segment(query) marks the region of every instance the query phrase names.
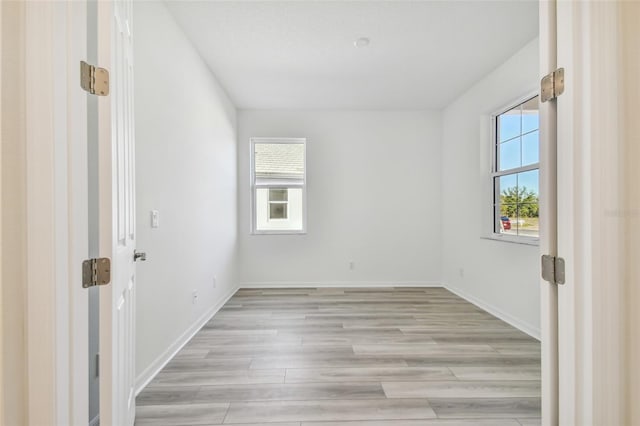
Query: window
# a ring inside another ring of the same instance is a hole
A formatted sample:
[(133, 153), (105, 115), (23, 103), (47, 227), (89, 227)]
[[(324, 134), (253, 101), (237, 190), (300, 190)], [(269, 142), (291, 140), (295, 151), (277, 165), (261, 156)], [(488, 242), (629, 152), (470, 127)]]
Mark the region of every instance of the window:
[(539, 236), (539, 117), (538, 95), (494, 116), (493, 125), (493, 160), (492, 176), (493, 194), (493, 231), (494, 235), (520, 241), (535, 241)]
[(304, 233), (306, 221), (306, 172), (305, 168), (306, 156), (306, 140), (299, 138), (252, 138), (251, 143), (252, 215), (252, 233), (257, 234), (269, 234)]

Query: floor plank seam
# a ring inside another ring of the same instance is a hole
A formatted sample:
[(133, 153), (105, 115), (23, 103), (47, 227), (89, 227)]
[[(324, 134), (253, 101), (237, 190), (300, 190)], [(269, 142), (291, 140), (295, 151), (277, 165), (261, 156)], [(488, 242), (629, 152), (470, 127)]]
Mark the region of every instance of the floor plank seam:
[(227, 416), (231, 407), (231, 402), (229, 402), (223, 418), (220, 424), (225, 424)]

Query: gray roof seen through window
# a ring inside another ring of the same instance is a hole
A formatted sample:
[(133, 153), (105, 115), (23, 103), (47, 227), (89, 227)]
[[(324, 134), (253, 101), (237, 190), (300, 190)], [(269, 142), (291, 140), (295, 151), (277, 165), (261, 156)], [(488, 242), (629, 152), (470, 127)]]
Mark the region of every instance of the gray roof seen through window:
[(257, 178), (301, 179), (304, 177), (304, 145), (300, 143), (255, 143), (255, 174)]

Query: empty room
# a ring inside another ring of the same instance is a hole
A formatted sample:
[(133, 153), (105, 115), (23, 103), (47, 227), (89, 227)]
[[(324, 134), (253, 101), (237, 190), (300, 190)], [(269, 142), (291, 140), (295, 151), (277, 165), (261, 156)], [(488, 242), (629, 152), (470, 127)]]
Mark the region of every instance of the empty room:
[(640, 201), (638, 151), (640, 3), (623, 1), (334, 1), (76, 0), (0, 2), (1, 201), (0, 425), (444, 426), (639, 425), (640, 357), (638, 239)]
[(538, 77), (539, 63), (537, 2), (153, 2), (133, 4), (134, 32), (137, 247), (148, 255), (136, 271), (136, 424), (245, 424), (308, 425), (421, 424), (430, 419), (445, 419), (442, 424), (495, 425), (538, 424), (541, 414), (538, 224)]

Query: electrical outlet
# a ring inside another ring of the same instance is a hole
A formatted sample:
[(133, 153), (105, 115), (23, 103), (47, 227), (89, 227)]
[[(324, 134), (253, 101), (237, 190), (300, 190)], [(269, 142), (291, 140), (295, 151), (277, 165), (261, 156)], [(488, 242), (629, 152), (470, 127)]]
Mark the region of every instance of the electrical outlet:
[(196, 304), (197, 302), (198, 296), (198, 292), (197, 290), (193, 290), (192, 295), (192, 304)]
[(355, 263), (353, 260), (349, 262), (349, 268), (350, 270), (354, 270), (355, 268)]
[(214, 276), (213, 279), (213, 288), (216, 288), (217, 286), (217, 276)]
[(464, 268), (459, 268), (459, 276), (462, 278), (464, 278)]

